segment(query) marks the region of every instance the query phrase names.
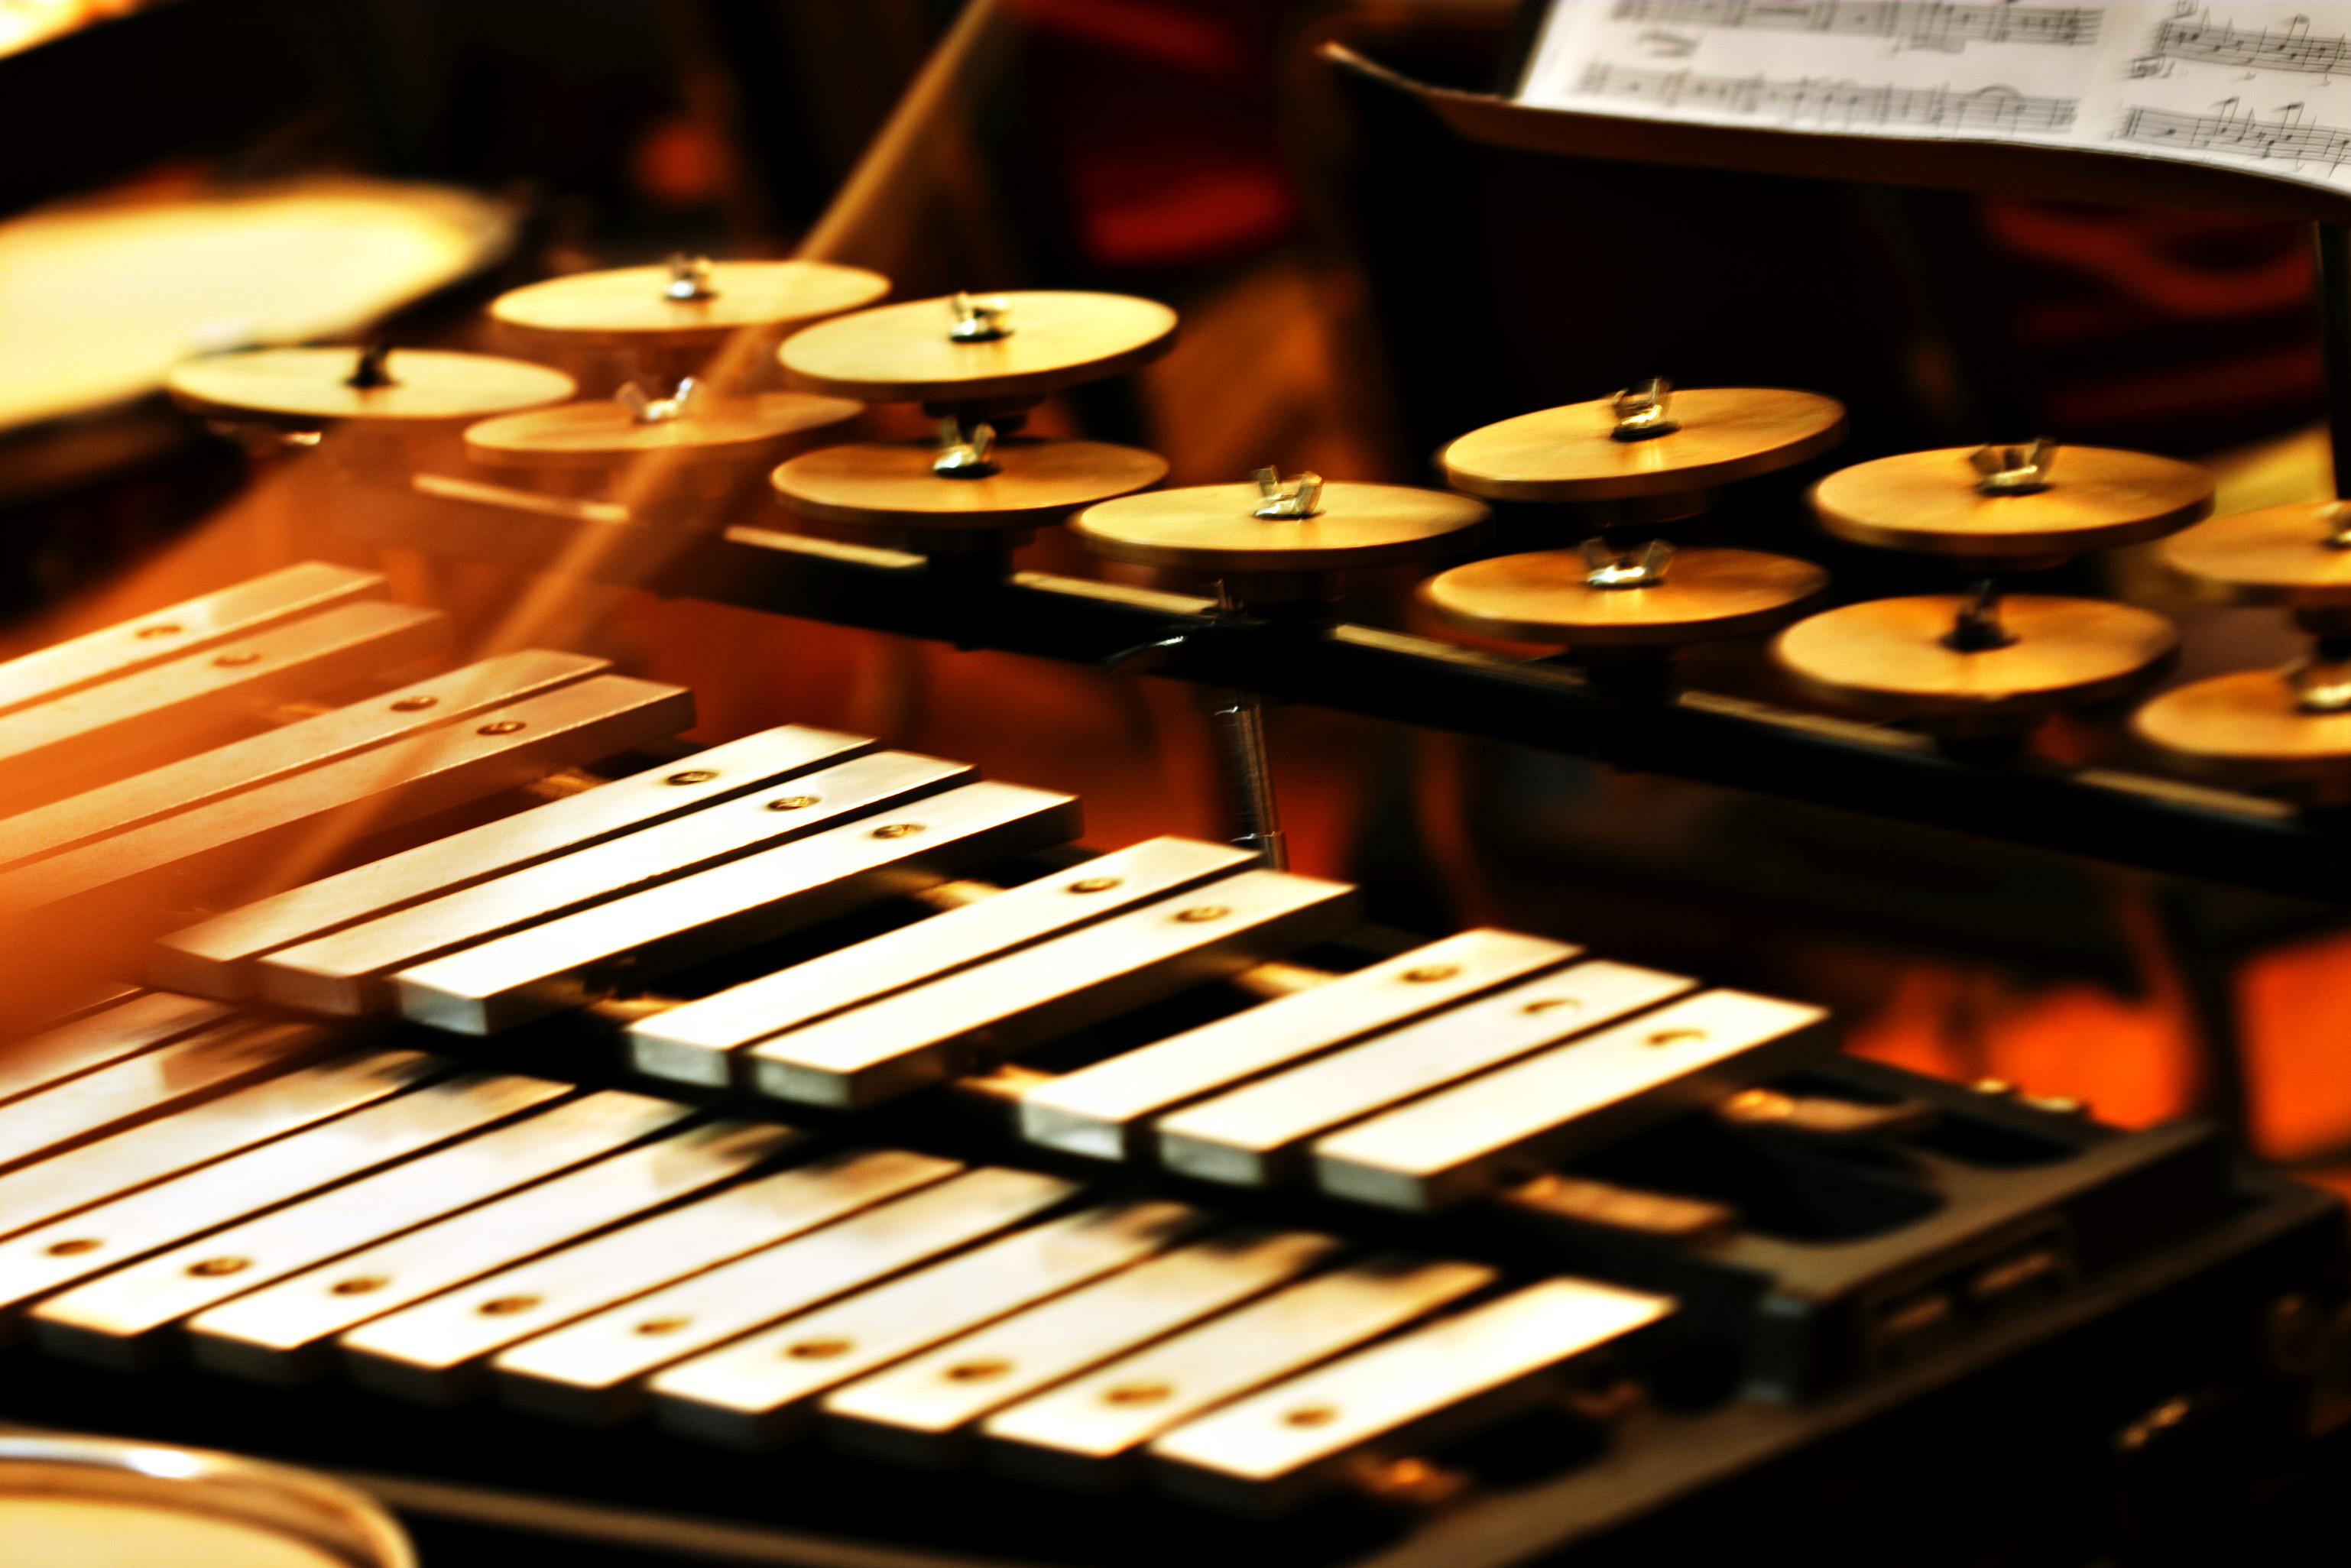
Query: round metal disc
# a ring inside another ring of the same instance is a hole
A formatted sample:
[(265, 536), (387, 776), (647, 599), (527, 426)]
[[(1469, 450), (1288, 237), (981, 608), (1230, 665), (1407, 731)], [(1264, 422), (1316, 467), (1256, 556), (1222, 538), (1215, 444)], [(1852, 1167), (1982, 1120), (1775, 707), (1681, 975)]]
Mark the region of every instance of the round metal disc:
[(1429, 559), (1470, 541), (1488, 524), (1489, 509), (1475, 500), (1444, 492), (1393, 486), (1332, 482), (1323, 486), (1317, 516), (1295, 520), (1263, 520), (1251, 514), (1262, 497), (1251, 484), (1189, 487), (1133, 496), (1091, 507), (1071, 519), (1071, 527), (1092, 552), (1117, 560), (1217, 571), (1278, 572), (1336, 570)]
[(1080, 507), (1148, 488), (1165, 477), (1169, 465), (1155, 454), (1131, 447), (1081, 440), (1015, 437), (998, 441), (992, 455), (998, 472), (977, 478), (943, 476), (931, 471), (938, 448), (929, 442), (851, 444), (827, 447), (792, 458), (776, 469), (771, 478), (782, 505), (798, 515), (841, 525), (900, 529), (1009, 530), (1054, 524)]
[(1671, 392), (1670, 415), (1681, 427), (1671, 434), (1640, 441), (1617, 442), (1613, 400), (1605, 398), (1541, 411), (1490, 424), (1456, 439), (1438, 455), (1439, 465), (1454, 487), (1488, 498), (1520, 501), (1590, 502), (1686, 493), (1788, 467), (1832, 448), (1844, 434), (1844, 405), (1819, 394), (1782, 389), (1699, 388)]
[(1114, 294), (1070, 291), (1020, 291), (1005, 294), (1007, 336), (985, 342), (956, 342), (947, 334), (955, 318), (951, 300), (943, 297), (862, 311), (798, 332), (781, 346), (778, 358), (792, 382), (820, 392), (872, 402), (970, 402), (1031, 397), (1129, 371), (1157, 358), (1174, 345), (1176, 312), (1155, 301)]
[(1742, 549), (1695, 548), (1676, 552), (1664, 581), (1653, 587), (1593, 588), (1585, 580), (1592, 569), (1578, 551), (1545, 551), (1491, 559), (1447, 570), (1420, 584), (1419, 595), (1441, 620), (1466, 632), (1513, 641), (1582, 646), (1671, 645), (1763, 632), (1784, 623), (1828, 586), (1827, 572), (1806, 561)]
[(1908, 454), (1858, 465), (1830, 476), (1813, 488), (1812, 503), (1823, 527), (1839, 537), (1873, 546), (1983, 559), (2057, 558), (2156, 538), (2210, 515), (2214, 482), (2210, 474), (2194, 465), (2149, 455), (2102, 448), (2062, 445), (2056, 450), (2050, 486), (2033, 495), (1980, 495), (1969, 446)]
[(607, 467), (641, 455), (663, 451), (694, 463), (730, 463), (772, 457), (789, 438), (847, 423), (863, 412), (862, 403), (791, 392), (773, 392), (747, 397), (706, 397), (692, 417), (641, 423), (616, 400), (583, 402), (485, 421), (465, 430), (467, 455), (492, 467), (559, 469)]
[(710, 264), (711, 298), (678, 302), (664, 294), (673, 277), (668, 267), (659, 265), (581, 273), (528, 285), (499, 296), (489, 307), (493, 319), (527, 334), (589, 347), (714, 346), (741, 328), (781, 329), (860, 308), (884, 296), (891, 286), (885, 277), (864, 269), (815, 261), (738, 261)]
[(1934, 595), (1889, 599), (1846, 606), (1807, 618), (1780, 634), (1772, 645), (1773, 658), (1814, 695), (1829, 700), (1891, 714), (1976, 715), (2046, 712), (2096, 702), (2126, 693), (2159, 670), (2177, 649), (2178, 632), (2169, 622), (2149, 612), (2109, 601), (2064, 597), (2022, 595), (2002, 600), (2000, 618), (2017, 641), (2005, 647), (1977, 652), (1958, 652), (1943, 645), (1962, 601), (1957, 596)]
[(2180, 686), (2151, 699), (2135, 713), (2130, 723), (2137, 735), (2190, 769), (2212, 777), (2250, 783), (2351, 779), (2351, 714), (2310, 714), (2297, 708), (2296, 695), (2282, 671), (2272, 669), (2237, 672)]
[(183, 362), (170, 372), (167, 383), (175, 402), (195, 412), (215, 415), (267, 417), (276, 420), (419, 422), (466, 420), (564, 402), (577, 392), (573, 379), (549, 367), (505, 358), (428, 350), (393, 349), (384, 364), (392, 384), (363, 389), (348, 385), (361, 351), (354, 348), (280, 348), (214, 355)]
[(2206, 596), (2236, 602), (2285, 604), (2302, 608), (2351, 608), (2351, 549), (2331, 548), (2326, 541), (2344, 528), (2341, 502), (2273, 507), (2202, 522), (2165, 541), (2160, 553), (2169, 568), (2193, 580)]

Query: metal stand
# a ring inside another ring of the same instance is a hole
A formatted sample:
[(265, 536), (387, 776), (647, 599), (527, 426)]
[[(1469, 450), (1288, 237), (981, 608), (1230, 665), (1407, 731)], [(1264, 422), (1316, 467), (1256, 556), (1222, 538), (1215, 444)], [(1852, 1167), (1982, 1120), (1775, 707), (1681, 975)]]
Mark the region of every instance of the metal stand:
[(1280, 830), (1264, 728), (1262, 699), (1258, 694), (1220, 687), (1211, 689), (1211, 718), (1224, 759), (1239, 830), (1233, 841), (1256, 851), (1270, 869), (1285, 870), (1288, 864), (1285, 836)]
[(2334, 493), (2341, 498), (2351, 481), (2351, 227), (2323, 222), (2312, 225), (2316, 272), (2315, 283), (2322, 354), (2327, 399)]

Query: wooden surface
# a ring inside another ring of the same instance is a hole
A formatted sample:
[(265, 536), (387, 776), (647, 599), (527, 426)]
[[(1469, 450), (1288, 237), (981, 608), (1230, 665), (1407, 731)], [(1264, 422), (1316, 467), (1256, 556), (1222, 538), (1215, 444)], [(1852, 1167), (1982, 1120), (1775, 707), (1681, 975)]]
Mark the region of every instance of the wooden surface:
[(2061, 445), (2055, 452), (2049, 487), (2036, 494), (1987, 497), (1975, 488), (1980, 477), (1969, 461), (1973, 446), (1898, 455), (1841, 470), (1814, 486), (1810, 498), (1822, 527), (1843, 538), (1873, 546), (1982, 559), (2060, 559), (2095, 549), (2141, 542), (2168, 534), (2210, 514), (2214, 486), (2210, 474), (2193, 465), (2155, 455), (2105, 448)]
[(2304, 608), (2351, 608), (2351, 550), (2331, 549), (2324, 541), (2344, 525), (2335, 517), (2340, 503), (2324, 502), (2268, 507), (2202, 522), (2164, 541), (2160, 553), (2167, 566), (2189, 580), (2205, 597), (2233, 602), (2283, 604)]
[(1446, 623), (1479, 635), (1525, 642), (1581, 646), (1669, 645), (1760, 633), (1783, 624), (1828, 586), (1827, 572), (1807, 561), (1741, 549), (1698, 548), (1677, 550), (1658, 586), (1620, 589), (1590, 588), (1584, 580), (1592, 569), (1577, 550), (1555, 550), (1495, 558), (1452, 569), (1420, 584), (1419, 597)]
[(499, 296), (489, 308), (493, 319), (524, 334), (591, 347), (713, 346), (739, 329), (785, 329), (866, 306), (888, 293), (889, 279), (862, 268), (810, 261), (712, 262), (709, 279), (716, 294), (708, 299), (677, 302), (664, 296), (672, 276), (666, 265), (580, 273), (526, 286)]
[(1672, 434), (1639, 441), (1617, 442), (1613, 399), (1603, 398), (1529, 413), (1481, 428), (1454, 441), (1439, 454), (1439, 465), (1454, 487), (1490, 499), (1561, 502), (1599, 501), (1687, 493), (1790, 466), (1832, 448), (1844, 434), (1844, 409), (1834, 400), (1803, 392), (1779, 389), (1698, 388), (1673, 392), (1668, 415), (1682, 427)]
[(563, 402), (578, 390), (571, 378), (551, 368), (517, 360), (430, 350), (393, 349), (384, 365), (392, 384), (363, 389), (348, 386), (360, 350), (340, 347), (273, 349), (211, 356), (184, 362), (172, 371), (166, 382), (174, 400), (193, 411), (215, 415), (262, 415), (292, 420), (413, 422), (469, 420)]
[(2178, 633), (2169, 622), (2149, 612), (2105, 601), (2034, 595), (2011, 596), (2001, 603), (2001, 620), (2018, 640), (2005, 648), (1962, 653), (1942, 646), (1961, 602), (1957, 595), (1894, 598), (1846, 606), (1807, 618), (1780, 634), (1772, 645), (1773, 658), (1814, 695), (1836, 703), (1889, 714), (1963, 715), (2047, 712), (2124, 695), (2159, 670), (2177, 649)]
[(2296, 695), (2282, 670), (2265, 669), (2233, 673), (2178, 687), (2150, 700), (2135, 713), (2130, 723), (2137, 736), (2169, 754), (2170, 759), (2205, 776), (2247, 783), (2351, 778), (2351, 714), (2307, 715), (2296, 708)]
[(947, 335), (955, 319), (950, 299), (940, 298), (883, 307), (818, 325), (789, 338), (778, 352), (789, 381), (810, 390), (872, 402), (947, 402), (1040, 397), (1049, 392), (1130, 371), (1157, 358), (1172, 347), (1178, 319), (1175, 311), (1155, 301), (1120, 295), (1073, 291), (1018, 291), (1007, 294), (1008, 336), (987, 342), (956, 342)]
[(608, 400), (578, 402), (484, 421), (465, 430), (467, 455), (489, 467), (598, 468), (656, 451), (690, 462), (735, 463), (779, 455), (780, 446), (795, 436), (842, 424), (862, 413), (862, 403), (791, 392), (770, 392), (748, 397), (706, 397), (695, 416), (669, 421), (639, 423), (619, 402)]
[(1392, 486), (1336, 482), (1324, 485), (1318, 516), (1298, 520), (1261, 520), (1251, 514), (1262, 497), (1254, 484), (1186, 487), (1124, 497), (1089, 507), (1071, 520), (1071, 527), (1091, 551), (1114, 560), (1210, 570), (1271, 571), (1335, 570), (1434, 559), (1468, 544), (1483, 532), (1490, 514), (1479, 501), (1445, 492)]
[(2252, 169), (2074, 149), (1938, 137), (1897, 138), (1673, 122), (1534, 108), (1501, 97), (1434, 87), (1413, 80), (1339, 44), (1325, 44), (1320, 52), (1324, 60), (1416, 99), (1466, 141), (1538, 153), (1897, 186), (1959, 190), (2062, 202), (2240, 214), (2303, 222), (2351, 223), (2351, 199), (2342, 193), (2269, 176)]
[(254, 345), (291, 344), (359, 336), (386, 315), (495, 263), (512, 241), (513, 219), (503, 206), (475, 194), (441, 187), (346, 180), (309, 182), (164, 200), (119, 200), (63, 204), (0, 223), (0, 431), (95, 410), (162, 392), (173, 367), (196, 355)]
[(1080, 507), (1148, 488), (1165, 478), (1169, 465), (1156, 454), (1125, 446), (1080, 440), (1016, 437), (998, 440), (992, 454), (998, 472), (978, 478), (947, 477), (931, 471), (938, 448), (933, 442), (863, 443), (827, 447), (792, 458), (776, 469), (772, 482), (783, 507), (799, 516), (843, 525), (898, 528), (1019, 529), (1056, 523)]

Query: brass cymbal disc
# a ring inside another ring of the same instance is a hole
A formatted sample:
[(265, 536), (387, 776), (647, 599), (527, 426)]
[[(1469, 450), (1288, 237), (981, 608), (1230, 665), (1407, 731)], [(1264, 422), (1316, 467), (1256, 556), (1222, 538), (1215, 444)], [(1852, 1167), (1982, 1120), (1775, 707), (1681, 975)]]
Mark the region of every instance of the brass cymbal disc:
[(2250, 783), (2351, 779), (2351, 714), (2310, 714), (2298, 709), (2296, 695), (2282, 671), (2270, 669), (2237, 672), (2188, 685), (2157, 695), (2134, 713), (2130, 725), (2137, 734), (2191, 770), (2211, 777)]
[(596, 271), (553, 278), (507, 291), (490, 304), (492, 319), (526, 334), (587, 347), (713, 346), (744, 328), (781, 329), (861, 308), (888, 293), (889, 279), (868, 270), (822, 261), (718, 261), (709, 265), (710, 298), (674, 301), (664, 293), (673, 278), (669, 267), (660, 265)]
[(1672, 392), (1670, 412), (1680, 429), (1648, 440), (1620, 442), (1612, 435), (1618, 421), (1610, 397), (1532, 413), (1489, 425), (1458, 438), (1439, 453), (1438, 463), (1454, 487), (1486, 498), (1519, 501), (1589, 502), (1686, 493), (1792, 466), (1835, 445), (1844, 434), (1845, 411), (1835, 400), (1809, 392), (1782, 389), (1701, 388)]
[(1164, 304), (1123, 295), (1075, 291), (1018, 291), (1005, 294), (1007, 335), (989, 341), (958, 342), (948, 336), (955, 308), (946, 297), (868, 309), (795, 333), (778, 352), (791, 382), (819, 392), (872, 402), (967, 402), (1031, 397), (1130, 371), (1156, 359), (1173, 347), (1177, 314)]
[(2168, 621), (2145, 610), (2104, 601), (2022, 594), (2001, 601), (2001, 619), (2017, 641), (2003, 648), (1961, 653), (1943, 645), (1962, 601), (1958, 595), (1930, 595), (1882, 600), (1841, 607), (1805, 619), (1782, 632), (1772, 644), (1772, 657), (1813, 695), (1831, 701), (1893, 714), (1971, 715), (2042, 713), (2096, 702), (2127, 692), (2163, 667), (2176, 650), (2179, 633)]
[(2160, 555), (2170, 569), (2192, 580), (2205, 596), (2234, 602), (2287, 604), (2301, 608), (2351, 608), (2351, 549), (2333, 548), (2327, 543), (2351, 518), (2337, 520), (2338, 502), (2272, 507), (2204, 521), (2164, 541)]
[(1742, 549), (1694, 548), (1675, 552), (1663, 582), (1648, 587), (1594, 588), (1585, 580), (1592, 569), (1578, 551), (1556, 550), (1500, 557), (1451, 569), (1421, 583), (1418, 595), (1441, 620), (1466, 632), (1506, 640), (1578, 646), (1664, 646), (1759, 633), (1783, 624), (1828, 586), (1827, 572), (1807, 561)]
[(748, 397), (706, 396), (692, 416), (641, 423), (616, 400), (593, 400), (484, 421), (465, 430), (467, 455), (486, 466), (545, 469), (602, 468), (656, 451), (690, 463), (734, 463), (771, 457), (790, 438), (845, 423), (863, 413), (862, 403), (791, 392), (769, 392)]
[(576, 394), (576, 382), (560, 371), (528, 361), (444, 350), (392, 349), (384, 364), (392, 384), (365, 389), (349, 386), (361, 350), (340, 347), (269, 349), (213, 355), (185, 361), (170, 371), (166, 382), (176, 402), (196, 413), (229, 416), (263, 416), (277, 420), (421, 422), (474, 419), (562, 402)]
[(1471, 541), (1486, 527), (1490, 513), (1480, 502), (1446, 492), (1384, 485), (1333, 482), (1323, 486), (1318, 514), (1303, 519), (1262, 519), (1251, 515), (1262, 497), (1252, 484), (1186, 487), (1128, 497), (1091, 507), (1072, 518), (1071, 526), (1092, 553), (1127, 562), (1222, 571), (1279, 572), (1339, 570), (1429, 559)]
[(1983, 559), (2058, 558), (2160, 538), (2210, 515), (2214, 483), (2210, 474), (2194, 465), (2150, 455), (2095, 447), (2059, 446), (2049, 487), (2032, 495), (1980, 495), (1968, 446), (1886, 457), (1838, 471), (1813, 486), (1811, 498), (1821, 524), (1829, 533), (1866, 545)]
[(1009, 530), (1054, 524), (1080, 507), (1148, 488), (1165, 477), (1169, 465), (1155, 453), (1110, 444), (1054, 438), (1010, 437), (997, 442), (992, 455), (998, 472), (977, 478), (944, 476), (931, 471), (938, 448), (929, 442), (862, 443), (826, 447), (794, 457), (776, 469), (771, 479), (782, 505), (798, 515), (841, 525), (898, 529)]

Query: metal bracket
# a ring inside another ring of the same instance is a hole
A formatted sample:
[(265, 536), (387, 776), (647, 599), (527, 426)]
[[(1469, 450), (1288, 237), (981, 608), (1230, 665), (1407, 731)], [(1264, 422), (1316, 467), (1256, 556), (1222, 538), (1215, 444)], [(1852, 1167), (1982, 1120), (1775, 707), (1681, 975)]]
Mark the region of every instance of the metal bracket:
[(1663, 583), (1675, 551), (1673, 546), (1662, 538), (1652, 540), (1638, 552), (1617, 550), (1599, 537), (1584, 539), (1579, 549), (1589, 570), (1584, 580), (1587, 587), (1607, 591), (1656, 586)]
[(932, 472), (941, 476), (969, 479), (989, 476), (998, 472), (998, 466), (991, 457), (998, 433), (989, 423), (976, 423), (967, 426), (953, 416), (942, 418), (937, 426), (938, 453), (932, 465)]
[(1956, 652), (1970, 653), (1989, 651), (2014, 644), (2018, 637), (2002, 623), (2000, 612), (2001, 591), (1999, 580), (1987, 577), (1972, 584), (1963, 595), (1951, 630), (1941, 639), (1943, 645)]
[(2053, 439), (2044, 436), (2037, 438), (2027, 447), (1982, 445), (1970, 454), (1970, 462), (1979, 475), (1978, 492), (1988, 497), (2032, 495), (2047, 489), (2057, 444)]
[(694, 302), (716, 298), (716, 292), (711, 282), (711, 264), (708, 258), (681, 251), (673, 254), (668, 260), (670, 277), (663, 291), (664, 298), (673, 302)]
[(2351, 662), (2329, 659), (2320, 653), (2288, 668), (2283, 675), (2295, 695), (2295, 708), (2304, 713), (2316, 715), (2340, 714), (2351, 710)]
[(2323, 542), (2325, 548), (2333, 549), (2351, 549), (2351, 502), (2339, 501), (2330, 504), (2328, 511), (2329, 532)]
[(632, 381), (623, 385), (615, 395), (635, 423), (644, 424), (666, 423), (696, 417), (703, 399), (704, 389), (692, 376), (682, 379), (674, 394), (665, 399), (652, 398), (638, 382)]
[(1679, 431), (1679, 423), (1669, 417), (1672, 384), (1667, 379), (1653, 377), (1636, 382), (1614, 394), (1611, 403), (1617, 421), (1611, 436), (1621, 443), (1656, 438)]
[(1276, 468), (1268, 466), (1256, 470), (1253, 475), (1261, 500), (1252, 510), (1253, 517), (1267, 520), (1297, 520), (1317, 516), (1323, 481), (1321, 476), (1308, 472), (1285, 484)]
[(388, 369), (388, 360), (393, 347), (388, 340), (375, 343), (360, 350), (351, 374), (346, 378), (344, 384), (357, 390), (374, 390), (396, 384)]
[(954, 319), (948, 333), (950, 340), (959, 343), (973, 343), (997, 340), (1009, 336), (1013, 329), (1005, 321), (1009, 304), (1003, 295), (977, 296), (959, 290), (951, 298), (950, 306)]

